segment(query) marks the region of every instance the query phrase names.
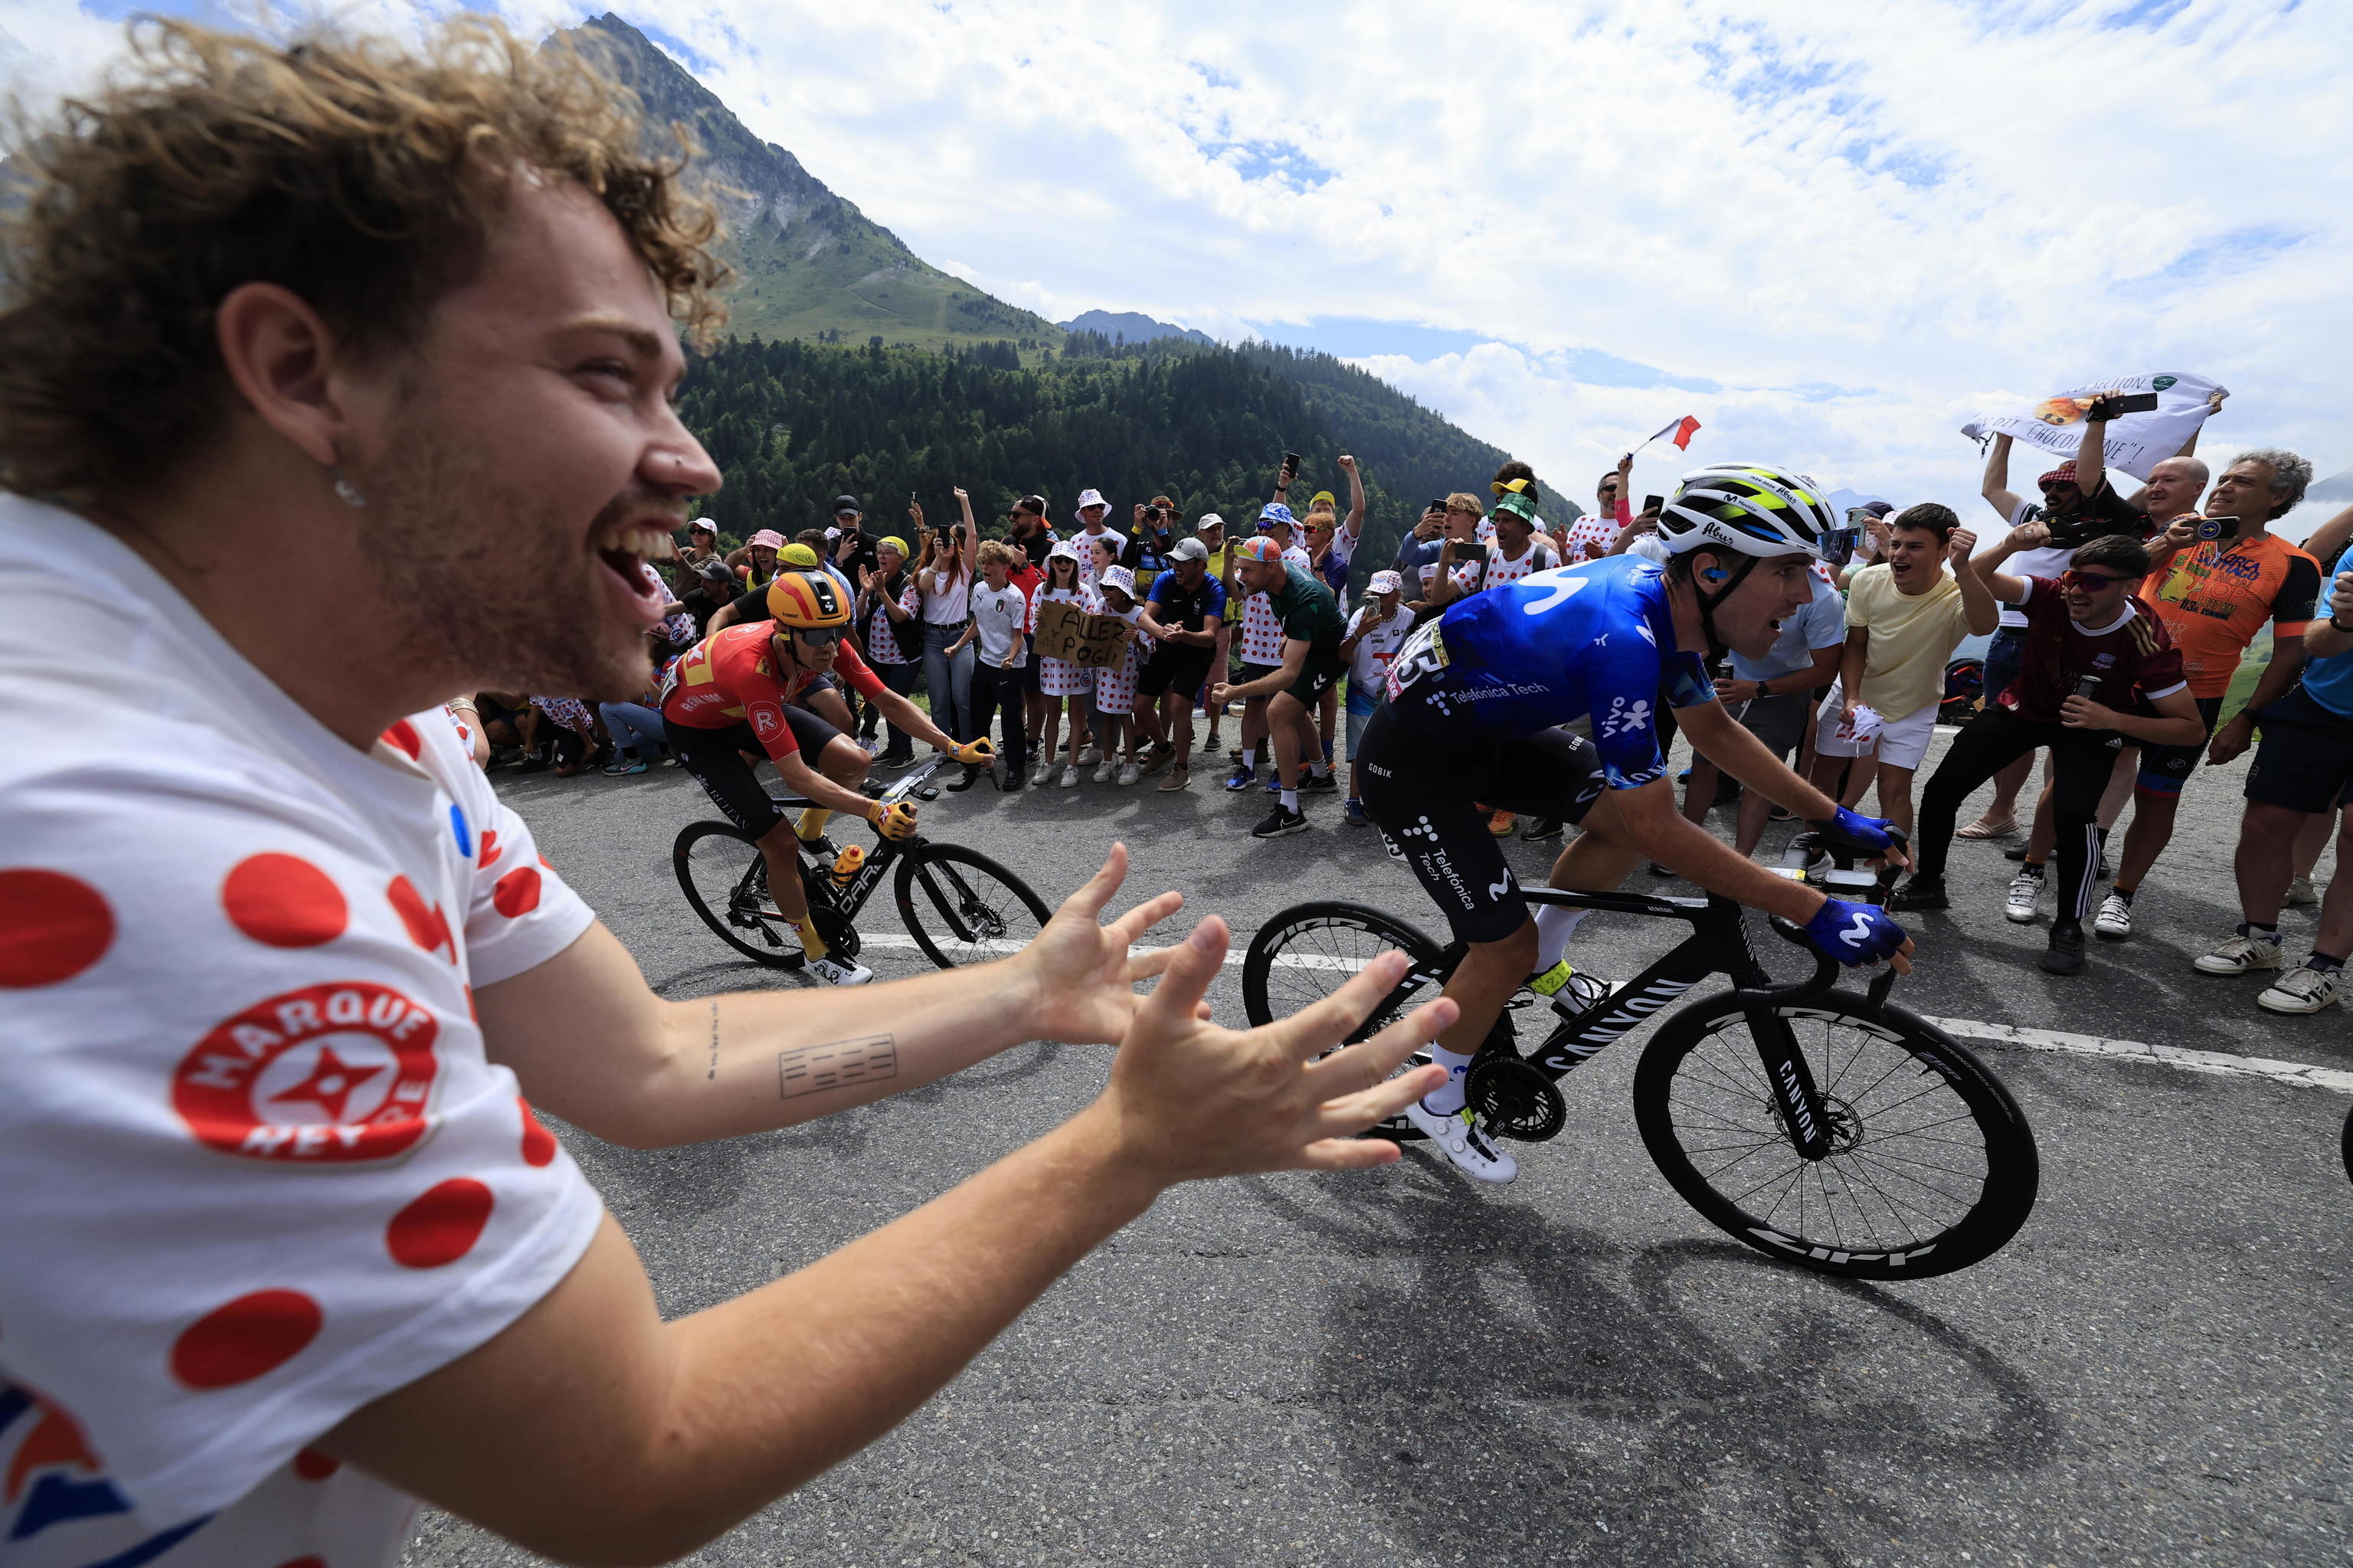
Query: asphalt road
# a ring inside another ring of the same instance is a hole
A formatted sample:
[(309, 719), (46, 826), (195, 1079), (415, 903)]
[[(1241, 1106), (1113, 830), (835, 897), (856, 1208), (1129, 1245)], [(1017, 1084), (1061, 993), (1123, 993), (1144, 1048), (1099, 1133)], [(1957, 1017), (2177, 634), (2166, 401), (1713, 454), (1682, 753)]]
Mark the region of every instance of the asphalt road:
[[(1475, 1191), (1419, 1147), (1383, 1172), (1245, 1180), (1180, 1189), (1080, 1266), (900, 1431), (697, 1555), (709, 1563), (1520, 1564), (2339, 1563), (2353, 1551), (2353, 1192), (2336, 1159), (2345, 1094), (2108, 1057), (1977, 1044), (2031, 1117), (2043, 1160), (2041, 1202), (2022, 1234), (1994, 1258), (1956, 1276), (1890, 1287), (1831, 1282), (1774, 1263), (1721, 1236), (1665, 1186), (1641, 1147), (1628, 1106), (1637, 1035), (1566, 1081), (1570, 1123), (1504, 1191)], [(1103, 1051), (1030, 1044), (939, 1085), (799, 1129), (655, 1154), (618, 1150), (567, 1128), (564, 1138), (634, 1239), (669, 1314), (686, 1314), (756, 1287), (913, 1208), (1081, 1107), (1103, 1081)], [(2141, 936), (2095, 949), (2093, 973), (2058, 980), (2033, 969), (2043, 931), (2002, 921), (2000, 846), (1959, 845), (1953, 870), (1966, 906), (1916, 920), (1923, 964), (1897, 995), (1932, 1015), (2353, 1069), (2348, 1012), (2279, 1019), (2253, 1007), (2260, 981), (2208, 979), (2189, 967), (2234, 920), (2228, 862), (2242, 765), (2191, 782), (2182, 832), (2138, 903)], [(1436, 928), (1416, 886), (1330, 800), (1311, 802), (1314, 832), (1264, 844), (1246, 836), (1265, 798), (1233, 799), (1204, 774), (1181, 796), (1111, 786), (941, 797), (924, 828), (1012, 863), (1052, 902), (1082, 879), (1114, 836), (1133, 846), (1136, 891), (1175, 886), (1248, 935), (1282, 906), (1314, 895), (1357, 897)], [(667, 847), (679, 826), (713, 814), (688, 779), (666, 768), (632, 780), (497, 777), (549, 854), (670, 997), (804, 982), (740, 963), (691, 917), (670, 877)], [(406, 1554), (414, 1568), (516, 1563), (525, 1555), (470, 1527), (429, 1514)], [(1597, 916), (1577, 938), (1581, 967), (1630, 975), (1662, 945), (1651, 923)], [(923, 963), (913, 949), (869, 948), (884, 979)], [(1554, 846), (1512, 844), (1516, 870), (1537, 880)], [(1212, 999), (1239, 1018), (1238, 966)], [(2313, 927), (2310, 910), (2285, 917), (2296, 952)], [(868, 930), (896, 932), (887, 900), (869, 909)]]

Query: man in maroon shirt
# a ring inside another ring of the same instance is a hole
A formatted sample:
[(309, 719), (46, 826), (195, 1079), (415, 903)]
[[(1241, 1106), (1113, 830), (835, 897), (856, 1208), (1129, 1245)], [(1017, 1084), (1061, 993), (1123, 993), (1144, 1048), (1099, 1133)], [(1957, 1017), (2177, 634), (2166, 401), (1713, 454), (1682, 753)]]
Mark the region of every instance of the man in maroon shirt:
[(1997, 570), (2013, 553), (2047, 545), (2048, 527), (2039, 519), (2016, 526), (2000, 546), (1969, 563), (2000, 602), (2023, 609), (2028, 621), (2018, 673), (1956, 740), (1926, 788), (1920, 812), (1915, 874), (1894, 903), (1895, 909), (1941, 909), (1949, 906), (1942, 874), (1958, 810), (1968, 797), (2015, 759), (2046, 745), (2052, 752), (2061, 899), (2041, 968), (2052, 974), (2073, 974), (2084, 968), (2083, 921), (2089, 910), (2097, 858), (2096, 811), (2118, 753), (2127, 742), (2195, 746), (2205, 733), (2176, 652), (2159, 621), (2130, 595), (2149, 569), (2147, 548), (2128, 535), (2107, 535), (2083, 546), (2061, 577), (2011, 577)]

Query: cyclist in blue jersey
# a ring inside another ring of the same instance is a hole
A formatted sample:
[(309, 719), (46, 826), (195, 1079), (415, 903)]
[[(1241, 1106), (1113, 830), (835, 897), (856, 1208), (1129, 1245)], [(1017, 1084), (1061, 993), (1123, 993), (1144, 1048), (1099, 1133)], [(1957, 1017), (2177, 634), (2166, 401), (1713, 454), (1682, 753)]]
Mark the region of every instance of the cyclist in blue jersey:
[[(1471, 1062), (1515, 988), (1556, 997), (1573, 973), (1562, 953), (1583, 911), (1545, 906), (1531, 916), (1479, 806), (1581, 822), (1584, 832), (1555, 863), (1551, 886), (1607, 891), (1647, 858), (1703, 887), (1801, 924), (1815, 948), (1849, 965), (1889, 959), (1906, 970), (1913, 944), (1879, 906), (1834, 900), (1753, 863), (1679, 814), (1657, 734), (1661, 706), (1671, 708), (1691, 743), (1725, 772), (1811, 823), (1828, 844), (1867, 856), (1901, 858), (1882, 821), (1851, 812), (1793, 773), (1717, 704), (1703, 662), (1726, 650), (1761, 658), (1777, 638), (1779, 622), (1811, 600), (1811, 569), (1821, 533), (1841, 525), (1811, 480), (1754, 465), (1718, 465), (1687, 474), (1660, 516), (1658, 533), (1672, 554), (1665, 567), (1629, 554), (1549, 570), (1476, 594), (1416, 631), (1389, 668), (1389, 704), (1376, 714), (1364, 735), (1363, 804), (1445, 914), (1468, 952), (1446, 988), (1461, 1016), (1431, 1047), (1451, 1077), (1406, 1114), (1471, 1176), (1509, 1181), (1516, 1164), (1491, 1141), (1465, 1103), (1464, 1079)], [(1589, 716), (1590, 740), (1560, 726)]]

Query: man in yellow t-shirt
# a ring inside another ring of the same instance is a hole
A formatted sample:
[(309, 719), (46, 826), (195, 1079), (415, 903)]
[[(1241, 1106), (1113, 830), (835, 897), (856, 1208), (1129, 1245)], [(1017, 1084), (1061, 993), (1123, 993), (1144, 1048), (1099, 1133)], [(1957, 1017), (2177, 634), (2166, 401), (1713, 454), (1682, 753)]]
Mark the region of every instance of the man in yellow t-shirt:
[[(1998, 625), (1999, 607), (1976, 572), (1947, 572), (1946, 562), (1964, 568), (1977, 540), (1947, 506), (1925, 502), (1900, 513), (1890, 522), (1886, 560), (1856, 572), (1850, 582), (1847, 612), (1848, 635), (1836, 680), (1820, 708), (1812, 783), (1852, 807), (1875, 779), (1880, 812), (1908, 833), (1914, 824), (1913, 779), (1926, 752), (1944, 688), (1945, 664), (1965, 636), (1989, 634)], [(1843, 790), (1836, 789), (1837, 775), (1852, 762)]]

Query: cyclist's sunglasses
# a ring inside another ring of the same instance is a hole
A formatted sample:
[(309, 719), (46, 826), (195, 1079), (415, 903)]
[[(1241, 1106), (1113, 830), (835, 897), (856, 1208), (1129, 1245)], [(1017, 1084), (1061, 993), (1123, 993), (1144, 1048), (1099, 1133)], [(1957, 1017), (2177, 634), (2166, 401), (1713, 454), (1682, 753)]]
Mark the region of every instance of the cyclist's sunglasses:
[(796, 628), (792, 630), (797, 638), (813, 647), (823, 647), (835, 645), (840, 641), (842, 635), (841, 629), (828, 627), (825, 628)]
[(2078, 588), (2094, 594), (2114, 585), (2127, 583), (2135, 580), (2127, 577), (2111, 577), (2096, 573), (2070, 569), (2063, 573), (2061, 580), (2062, 586)]

